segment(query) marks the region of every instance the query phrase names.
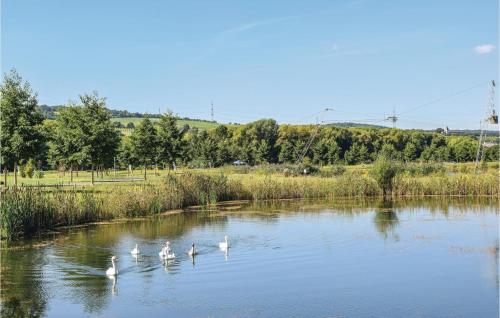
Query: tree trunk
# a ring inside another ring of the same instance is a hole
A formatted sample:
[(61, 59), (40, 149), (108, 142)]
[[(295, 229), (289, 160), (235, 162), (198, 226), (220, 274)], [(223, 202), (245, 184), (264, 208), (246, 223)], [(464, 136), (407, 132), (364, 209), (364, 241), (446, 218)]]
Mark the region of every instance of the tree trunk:
[(147, 178), (146, 174), (147, 168), (146, 170), (146, 165), (144, 165), (144, 180), (148, 179)]
[(7, 182), (8, 172), (7, 168), (4, 168), (4, 187), (7, 187)]
[(91, 169), (91, 184), (94, 185), (94, 164), (92, 164)]
[(78, 179), (79, 175), (79, 168), (81, 167), (77, 167), (76, 172), (76, 176)]
[(17, 163), (18, 162), (14, 163), (14, 185), (16, 188), (17, 184)]
[(73, 166), (70, 166), (70, 181), (72, 184), (73, 180)]

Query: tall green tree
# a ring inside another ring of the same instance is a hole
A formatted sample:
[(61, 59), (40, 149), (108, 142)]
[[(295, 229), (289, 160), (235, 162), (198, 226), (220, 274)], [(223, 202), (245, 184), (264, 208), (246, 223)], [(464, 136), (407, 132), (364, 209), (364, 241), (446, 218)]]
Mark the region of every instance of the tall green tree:
[(158, 159), (160, 162), (167, 163), (171, 168), (181, 154), (182, 150), (183, 141), (182, 140), (184, 129), (182, 131), (178, 129), (177, 122), (177, 118), (170, 112), (169, 112), (162, 115), (159, 122), (157, 136), (158, 134)]
[(85, 133), (85, 120), (82, 106), (71, 105), (60, 110), (55, 122), (56, 123), (52, 130), (51, 139), (49, 143), (49, 160), (53, 166), (62, 166), (70, 169), (70, 180), (73, 181), (73, 172), (74, 168), (87, 164), (90, 160), (90, 152), (91, 146), (88, 137)]
[(158, 145), (159, 145), (157, 132), (150, 119), (146, 118), (135, 128), (131, 136), (131, 142), (134, 156), (138, 162), (144, 166), (144, 179), (147, 180), (147, 166), (155, 163), (158, 157), (157, 153)]
[(120, 138), (119, 132), (115, 128), (111, 120), (111, 115), (106, 107), (105, 98), (100, 98), (96, 91), (91, 94), (85, 94), (80, 96), (83, 108), (84, 133), (87, 137), (87, 143), (89, 159), (92, 171), (92, 183), (94, 183), (94, 171), (96, 167), (104, 168), (111, 165), (119, 144)]
[(122, 166), (126, 167), (128, 169), (133, 165), (137, 164), (137, 159), (135, 157), (134, 150), (131, 141), (130, 137), (124, 136), (121, 139), (120, 145), (118, 151), (117, 157), (119, 165)]
[(471, 137), (466, 136), (464, 137), (452, 137), (447, 140), (447, 144), (450, 150), (451, 156), (456, 162), (464, 162), (471, 161), (475, 160), (478, 143), (478, 141)]
[(15, 70), (12, 70), (4, 76), (3, 82), (0, 88), (1, 99), (0, 104), (0, 144), (1, 164), (5, 170), (12, 166), (14, 173), (14, 182), (17, 186), (17, 167), (20, 162), (35, 158), (40, 149), (44, 146), (44, 137), (42, 131), (43, 116), (37, 109), (38, 100), (36, 95), (31, 88), (29, 82), (23, 80)]

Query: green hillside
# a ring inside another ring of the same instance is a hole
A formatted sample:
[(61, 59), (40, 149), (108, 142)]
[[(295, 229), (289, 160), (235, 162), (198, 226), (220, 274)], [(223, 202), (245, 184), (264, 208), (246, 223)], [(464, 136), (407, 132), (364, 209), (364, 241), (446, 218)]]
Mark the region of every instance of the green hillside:
[[(181, 127), (185, 125), (186, 124), (190, 126), (191, 127), (195, 127), (201, 129), (208, 129), (216, 127), (219, 123), (214, 122), (199, 120), (195, 120), (179, 119), (178, 122), (179, 127)], [(138, 125), (144, 118), (134, 117), (119, 117), (117, 118), (112, 118), (110, 119), (114, 122), (119, 122), (124, 126), (126, 126), (131, 121), (134, 125)], [(151, 122), (155, 122), (159, 121), (159, 118), (150, 118)]]

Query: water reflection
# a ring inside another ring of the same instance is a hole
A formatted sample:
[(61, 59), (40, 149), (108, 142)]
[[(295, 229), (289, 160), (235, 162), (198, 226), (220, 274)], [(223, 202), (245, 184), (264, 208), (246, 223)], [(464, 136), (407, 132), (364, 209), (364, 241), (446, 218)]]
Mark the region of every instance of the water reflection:
[[(100, 314), (108, 307), (112, 298), (118, 299), (129, 290), (126, 276), (121, 279), (122, 295), (118, 294), (117, 276), (108, 278), (103, 274), (109, 265), (110, 256), (123, 249), (127, 255), (120, 267), (120, 274), (134, 274), (142, 279), (141, 284), (147, 289), (157, 279), (156, 275), (166, 276), (162, 269), (168, 274), (181, 274), (183, 263), (193, 268), (197, 266), (195, 273), (215, 269), (207, 267), (206, 255), (212, 255), (222, 263), (221, 251), (215, 246), (202, 241), (199, 265), (195, 256), (189, 258), (184, 252), (194, 239), (198, 245), (198, 238), (189, 237), (192, 232), (212, 238), (214, 230), (225, 233), (231, 222), (244, 219), (263, 228), (254, 236), (264, 236), (281, 226), (286, 216), (295, 215), (314, 216), (325, 210), (333, 216), (342, 216), (342, 220), (352, 220), (366, 215), (370, 229), (384, 239), (400, 240), (399, 232), (403, 233), (398, 214), (405, 220), (408, 214), (429, 213), (448, 217), (450, 213), (459, 214), (483, 215), (485, 207), (495, 207), (499, 203), (492, 198), (428, 199), (417, 198), (394, 201), (386, 201), (377, 199), (355, 200), (337, 199), (333, 201), (271, 201), (222, 205), (216, 209), (194, 209), (182, 214), (155, 217), (126, 222), (93, 226), (83, 229), (71, 229), (62, 234), (49, 238), (49, 245), (41, 247), (29, 247), (34, 241), (27, 241), (21, 249), (3, 250), (1, 260), (2, 280), (0, 313), (2, 317), (41, 317), (46, 315), (52, 295), (64, 290), (62, 298), (68, 302), (80, 304), (86, 314)], [(159, 248), (166, 239), (176, 243), (180, 257), (176, 260), (162, 260), (157, 257)], [(233, 261), (223, 266), (238, 264), (242, 260), (241, 251), (235, 249)], [(138, 241), (143, 254), (130, 257), (130, 250)], [(498, 270), (498, 244), (497, 240), (494, 253), (495, 267)], [(224, 260), (228, 262), (230, 250), (224, 249)], [(293, 229), (281, 235), (295, 236)], [(306, 221), (295, 226), (308, 226)], [(498, 291), (498, 271), (495, 283)], [(314, 261), (314, 254), (309, 258)], [(288, 255), (292, 260), (294, 255)]]
[(399, 220), (397, 215), (395, 211), (393, 210), (394, 206), (394, 202), (392, 200), (388, 200), (384, 197), (378, 204), (374, 217), (374, 223), (377, 230), (386, 240), (390, 236), (396, 240), (399, 240), (399, 237), (395, 231), (399, 224)]
[(115, 296), (117, 293), (117, 288), (116, 284), (118, 279), (117, 276), (108, 276), (108, 277), (112, 282), (112, 286), (111, 290), (112, 296)]
[(37, 250), (32, 252), (17, 251), (13, 253), (2, 251), (1, 260), (1, 287), (0, 291), (1, 297), (1, 304), (0, 317), (43, 317), (46, 308), (48, 296), (47, 286), (44, 286), (43, 267), (47, 263), (43, 250)]

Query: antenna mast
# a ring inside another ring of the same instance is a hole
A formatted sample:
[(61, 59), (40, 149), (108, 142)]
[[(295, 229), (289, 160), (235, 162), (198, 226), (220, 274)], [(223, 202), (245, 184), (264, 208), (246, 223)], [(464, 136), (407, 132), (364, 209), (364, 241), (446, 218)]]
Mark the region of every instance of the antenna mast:
[(211, 121), (214, 122), (214, 113), (213, 100), (211, 103)]

